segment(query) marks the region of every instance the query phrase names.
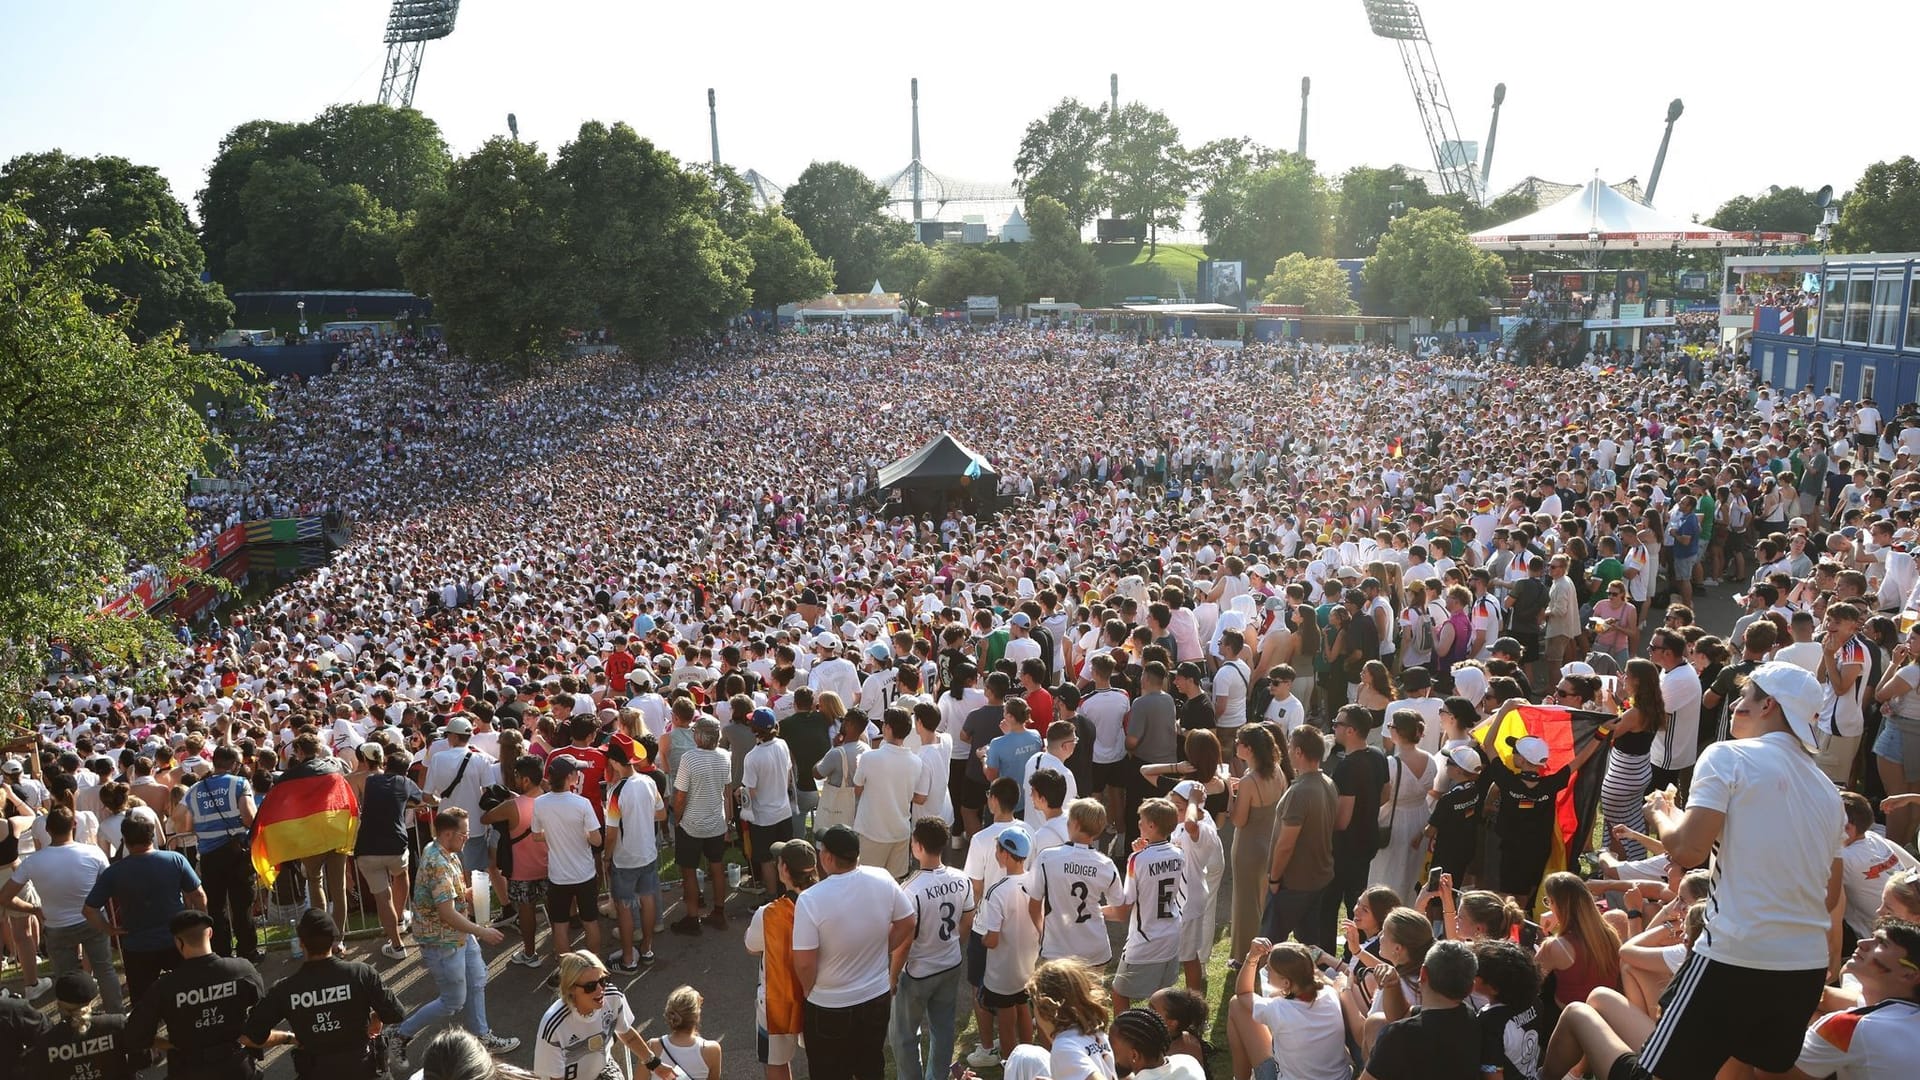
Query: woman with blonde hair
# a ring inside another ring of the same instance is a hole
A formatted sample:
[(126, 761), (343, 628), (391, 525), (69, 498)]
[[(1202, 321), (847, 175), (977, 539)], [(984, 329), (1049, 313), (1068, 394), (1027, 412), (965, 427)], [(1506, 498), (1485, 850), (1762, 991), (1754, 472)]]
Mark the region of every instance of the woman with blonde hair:
[(542, 1080), (564, 1080), (569, 1077), (599, 1077), (611, 1069), (607, 1032), (626, 1045), (650, 1072), (669, 1080), (675, 1076), (640, 1033), (624, 994), (615, 987), (603, 962), (592, 952), (575, 951), (562, 954), (558, 961), (557, 1001), (545, 1011), (536, 1029), (532, 1072)]
[(1117, 1069), (1106, 1034), (1111, 1018), (1110, 1000), (1095, 971), (1077, 959), (1056, 959), (1038, 966), (1027, 985), (1036, 1026), (1050, 1043), (1050, 1080), (1117, 1080)]
[(662, 1012), (669, 1033), (648, 1042), (654, 1057), (673, 1069), (673, 1076), (690, 1080), (718, 1080), (723, 1076), (721, 1043), (701, 1037), (699, 1031), (704, 997), (691, 986), (681, 985), (668, 995)]
[(1348, 1031), (1365, 1056), (1370, 1055), (1375, 1038), (1387, 1024), (1405, 1018), (1420, 1002), (1422, 964), (1434, 941), (1432, 925), (1423, 914), (1409, 907), (1393, 908), (1382, 921), (1376, 956), (1363, 951), (1354, 958), (1365, 966), (1341, 994)]
[(93, 1014), (98, 998), (98, 985), (93, 977), (83, 972), (73, 972), (56, 977), (53, 987), (58, 1017), (40, 1034), (22, 1062), (23, 1075), (38, 1077), (89, 1077), (95, 1080), (129, 1080), (137, 1074), (129, 1059), (132, 1048), (125, 1033), (126, 1016)]
[(1542, 943), (1534, 959), (1543, 977), (1555, 974), (1554, 1000), (1561, 1008), (1585, 1000), (1594, 988), (1620, 989), (1620, 938), (1600, 913), (1584, 882), (1576, 875), (1562, 871), (1549, 875), (1544, 882), (1544, 894), (1550, 909), (1555, 934)]

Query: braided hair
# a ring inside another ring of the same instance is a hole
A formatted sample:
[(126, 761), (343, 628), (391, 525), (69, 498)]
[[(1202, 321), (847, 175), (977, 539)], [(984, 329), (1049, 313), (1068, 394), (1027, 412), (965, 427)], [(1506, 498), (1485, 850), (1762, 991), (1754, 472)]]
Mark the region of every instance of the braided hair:
[(1109, 1036), (1112, 1041), (1125, 1044), (1137, 1054), (1140, 1060), (1135, 1069), (1156, 1067), (1165, 1061), (1171, 1045), (1171, 1036), (1165, 1023), (1157, 1013), (1145, 1008), (1131, 1008), (1115, 1016), (1109, 1028)]

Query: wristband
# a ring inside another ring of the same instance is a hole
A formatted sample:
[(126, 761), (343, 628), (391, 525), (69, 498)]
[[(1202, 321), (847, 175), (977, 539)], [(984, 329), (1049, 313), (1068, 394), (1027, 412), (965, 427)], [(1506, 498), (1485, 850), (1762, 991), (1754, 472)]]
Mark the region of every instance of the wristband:
[(656, 1056), (644, 1063), (644, 1067), (649, 1073), (657, 1069), (661, 1064), (661, 1058)]
[(1277, 885), (1281, 884), (1281, 878), (1268, 877), (1267, 881), (1269, 885)]

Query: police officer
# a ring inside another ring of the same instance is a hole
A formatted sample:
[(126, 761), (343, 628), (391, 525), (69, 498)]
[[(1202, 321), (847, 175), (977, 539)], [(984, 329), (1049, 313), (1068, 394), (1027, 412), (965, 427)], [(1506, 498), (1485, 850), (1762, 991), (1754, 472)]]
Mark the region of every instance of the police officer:
[(27, 1057), (25, 1075), (38, 1080), (131, 1080), (138, 1065), (145, 1065), (145, 1054), (134, 1057), (130, 1052), (134, 1044), (126, 1034), (127, 1017), (113, 1014), (94, 1015), (99, 989), (93, 977), (82, 972), (70, 972), (53, 981), (58, 1019), (40, 1036)]
[(398, 1023), (405, 1015), (399, 1001), (370, 966), (333, 957), (332, 950), (341, 937), (336, 923), (327, 912), (311, 908), (300, 919), (296, 931), (307, 959), (295, 973), (275, 984), (248, 1015), (244, 1035), (250, 1045), (262, 1047), (295, 1043), (292, 1054), (296, 1078), (325, 1077), (329, 1080), (355, 1080), (376, 1075), (369, 1054), (370, 1016), (375, 1016), (384, 1024)]
[(247, 779), (234, 773), (240, 757), (234, 746), (222, 743), (212, 754), (214, 773), (191, 786), (188, 802), (198, 849), (199, 869), (213, 921), (213, 948), (221, 956), (235, 955), (257, 964), (262, 961), (251, 916), (253, 874), (247, 837), (254, 818), (253, 792)]
[[(166, 1049), (169, 1080), (250, 1080), (257, 1075), (256, 1054), (242, 1047), (239, 1041), (250, 1009), (262, 998), (266, 986), (256, 967), (245, 960), (214, 955), (211, 940), (214, 921), (206, 912), (188, 909), (173, 916), (168, 927), (181, 959), (143, 994), (128, 1020), (129, 1036), (135, 1046)], [(158, 1029), (164, 1023), (167, 1033), (164, 1043), (157, 1040)]]

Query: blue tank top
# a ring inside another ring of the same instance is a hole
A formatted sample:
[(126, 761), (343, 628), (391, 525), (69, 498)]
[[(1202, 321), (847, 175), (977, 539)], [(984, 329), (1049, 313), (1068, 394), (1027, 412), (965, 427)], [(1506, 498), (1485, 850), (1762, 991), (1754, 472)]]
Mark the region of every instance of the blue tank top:
[(230, 840), (246, 835), (247, 828), (240, 812), (239, 804), (245, 784), (244, 778), (231, 774), (209, 776), (194, 785), (189, 792), (190, 808), (198, 849), (203, 854), (224, 847)]

